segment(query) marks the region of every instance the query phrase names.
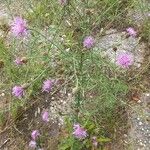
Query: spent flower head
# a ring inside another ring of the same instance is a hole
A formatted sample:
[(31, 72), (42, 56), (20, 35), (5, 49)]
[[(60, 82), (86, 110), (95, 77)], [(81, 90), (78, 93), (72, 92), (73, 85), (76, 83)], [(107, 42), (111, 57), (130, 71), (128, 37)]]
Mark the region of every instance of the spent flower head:
[(134, 28), (130, 27), (126, 29), (127, 32), (130, 36), (135, 37), (137, 36), (137, 33)]
[(65, 5), (67, 4), (67, 0), (59, 0), (59, 3), (64, 6)]
[(32, 130), (31, 136), (33, 140), (36, 140), (40, 135), (39, 131), (38, 130), (34, 130), (33, 132)]
[(98, 145), (97, 137), (95, 136), (92, 137), (92, 142), (95, 147), (99, 146)]
[(47, 79), (49, 80), (45, 80), (43, 83), (42, 91), (44, 92), (44, 91), (49, 93), (51, 91), (54, 81), (55, 80), (51, 80)]
[(18, 58), (16, 58), (14, 62), (15, 62), (16, 66), (17, 64), (18, 66), (23, 64), (22, 59)]
[(42, 114), (42, 120), (45, 122), (49, 122), (49, 112), (48, 111), (44, 111)]
[(95, 39), (91, 36), (88, 36), (84, 38), (83, 45), (85, 48), (89, 49), (93, 47), (95, 43)]
[(19, 37), (26, 36), (27, 34), (27, 25), (26, 20), (25, 20), (20, 17), (15, 17), (11, 25), (11, 31), (14, 36)]
[(36, 141), (32, 140), (29, 142), (29, 147), (35, 149), (37, 145)]
[(116, 60), (117, 58), (116, 63), (123, 68), (127, 68), (133, 64), (134, 60), (133, 55), (132, 54), (127, 52), (123, 52), (123, 53), (118, 54), (116, 58)]
[(77, 124), (74, 124), (73, 128), (74, 130), (73, 134), (76, 138), (81, 139), (85, 139), (88, 135), (85, 129), (79, 126), (81, 125)]
[(24, 94), (24, 90), (22, 86), (14, 86), (12, 89), (12, 95), (17, 96), (15, 97), (21, 98)]

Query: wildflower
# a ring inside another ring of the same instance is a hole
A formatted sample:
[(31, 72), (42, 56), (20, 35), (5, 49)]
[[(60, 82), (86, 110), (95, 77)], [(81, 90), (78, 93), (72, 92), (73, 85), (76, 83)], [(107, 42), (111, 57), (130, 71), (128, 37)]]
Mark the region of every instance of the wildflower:
[(34, 149), (35, 149), (37, 144), (36, 143), (35, 141), (31, 140), (29, 143), (29, 147), (33, 148)]
[(12, 94), (17, 97), (20, 98), (24, 95), (24, 91), (23, 87), (19, 86), (14, 86), (12, 90)]
[(130, 36), (135, 37), (136, 37), (137, 33), (134, 29), (135, 28), (130, 27), (126, 29), (127, 32)]
[(93, 145), (96, 147), (98, 146), (97, 138), (98, 137), (94, 136), (92, 138)]
[(83, 45), (84, 47), (89, 49), (92, 48), (95, 42), (94, 38), (92, 36), (88, 36), (84, 38)]
[(67, 4), (67, 0), (59, 0), (59, 3), (64, 6), (65, 5)]
[(48, 92), (49, 93), (51, 91), (53, 83), (53, 80), (47, 80), (45, 81), (44, 81), (42, 89), (42, 91)]
[(73, 135), (77, 138), (79, 139), (83, 139), (87, 137), (88, 136), (86, 130), (85, 132), (84, 128), (81, 128), (79, 124), (74, 124), (73, 130), (74, 129)]
[(34, 130), (31, 134), (32, 139), (35, 140), (40, 136), (40, 134), (38, 130)]
[(16, 58), (15, 61), (14, 61), (16, 65), (22, 65), (23, 63), (21, 59), (20, 58)]
[(118, 59), (116, 61), (118, 62), (115, 62), (123, 68), (127, 68), (133, 64), (133, 55), (129, 53), (125, 52), (127, 53), (121, 53), (118, 55), (116, 59)]
[(27, 34), (27, 24), (25, 20), (20, 17), (15, 17), (11, 25), (11, 32), (12, 32), (14, 36), (18, 37), (22, 36), (26, 36)]
[(48, 111), (44, 111), (42, 115), (42, 120), (45, 122), (49, 122), (49, 112)]

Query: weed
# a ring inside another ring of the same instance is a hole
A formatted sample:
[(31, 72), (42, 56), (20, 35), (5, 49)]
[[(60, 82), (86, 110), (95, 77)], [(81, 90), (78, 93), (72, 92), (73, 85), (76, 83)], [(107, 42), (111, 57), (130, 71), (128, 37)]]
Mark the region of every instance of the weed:
[[(65, 127), (62, 134), (60, 145), (60, 150), (65, 150), (70, 149), (74, 150), (93, 149), (99, 148), (104, 149), (106, 144), (113, 140), (115, 131), (123, 120), (121, 120), (120, 113), (125, 107), (123, 102), (128, 91), (128, 87), (125, 81), (120, 76), (117, 66), (99, 54), (95, 50), (95, 45), (102, 33), (111, 26), (120, 28), (125, 27), (129, 20), (125, 16), (130, 8), (134, 5), (133, 0), (126, 1), (124, 0), (107, 0), (95, 1), (91, 0), (83, 1), (77, 1), (69, 0), (65, 5), (61, 5), (57, 0), (48, 1), (50, 0), (36, 1), (34, 8), (31, 4), (31, 10), (27, 12), (23, 15), (25, 19), (21, 18), (14, 25), (10, 25), (11, 30), (10, 31), (12, 34), (9, 43), (5, 43), (4, 39), (0, 39), (0, 60), (5, 63), (3, 70), (5, 74), (9, 88), (11, 87), (11, 105), (9, 112), (12, 119), (16, 120), (24, 110), (24, 106), (29, 106), (33, 100), (33, 95), (36, 99), (39, 92), (42, 95), (48, 95), (53, 96), (54, 92), (51, 91), (57, 87), (56, 92), (60, 88), (57, 81), (61, 80), (65, 80), (64, 84), (65, 88), (73, 94), (72, 112), (66, 118)], [(118, 62), (124, 69), (133, 63), (128, 54), (119, 58)], [(43, 146), (44, 140), (39, 141), (32, 137), (32, 140), (28, 146), (36, 148)], [(148, 39), (148, 21), (146, 21), (143, 27), (143, 36)], [(49, 121), (48, 115), (47, 113), (43, 120), (48, 123)], [(44, 135), (39, 135), (38, 139), (43, 139)], [(26, 34), (20, 37), (20, 35), (24, 30)], [(2, 124), (4, 119), (2, 114), (1, 120)], [(85, 135), (80, 140), (80, 134)], [(17, 29), (17, 36), (13, 36)], [(81, 132), (75, 135), (76, 130)], [(130, 34), (134, 30), (130, 28)], [(77, 122), (79, 126), (75, 126)], [(72, 80), (70, 81), (70, 76)]]

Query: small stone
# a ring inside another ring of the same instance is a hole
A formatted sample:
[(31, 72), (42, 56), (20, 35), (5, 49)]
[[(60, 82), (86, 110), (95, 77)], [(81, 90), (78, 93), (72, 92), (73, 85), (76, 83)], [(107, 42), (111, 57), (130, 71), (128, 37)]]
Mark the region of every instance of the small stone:
[(69, 52), (70, 50), (70, 48), (66, 49), (66, 52)]
[(137, 118), (137, 120), (140, 120), (140, 118)]
[(5, 96), (5, 93), (2, 93), (1, 96)]
[(71, 93), (68, 93), (68, 96), (71, 96)]
[(141, 122), (139, 122), (140, 127), (143, 123)]
[(144, 144), (142, 142), (138, 143), (142, 146), (144, 146)]
[(140, 62), (139, 64), (138, 62), (137, 67), (140, 68), (141, 66)]
[(66, 104), (66, 101), (64, 101), (63, 104)]
[(148, 141), (144, 141), (145, 145), (147, 142)]

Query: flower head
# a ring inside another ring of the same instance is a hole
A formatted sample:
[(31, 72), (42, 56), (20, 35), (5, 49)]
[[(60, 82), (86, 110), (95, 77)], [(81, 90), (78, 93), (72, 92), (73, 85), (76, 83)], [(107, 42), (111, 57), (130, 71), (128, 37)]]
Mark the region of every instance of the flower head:
[(137, 36), (137, 33), (134, 28), (130, 27), (126, 29), (127, 32), (130, 36), (135, 37)]
[(43, 82), (42, 92), (43, 91), (50, 93), (49, 92), (51, 91), (53, 83), (53, 80), (47, 80)]
[(64, 6), (65, 5), (67, 4), (67, 0), (59, 0), (59, 3)]
[(95, 42), (94, 38), (92, 36), (88, 36), (86, 37), (85, 37), (83, 42), (83, 46), (88, 49), (92, 48)]
[(12, 32), (14, 36), (18, 37), (22, 36), (26, 36), (27, 34), (27, 24), (25, 20), (20, 17), (15, 17), (11, 25), (11, 32)]
[(92, 142), (95, 147), (97, 147), (98, 146), (97, 137), (95, 136), (92, 137)]
[(18, 58), (16, 58), (14, 62), (15, 62), (16, 66), (17, 64), (18, 66), (23, 64), (22, 59)]
[(31, 134), (32, 139), (35, 140), (40, 136), (40, 134), (38, 130), (34, 130)]
[(20, 98), (24, 95), (24, 91), (23, 87), (19, 86), (14, 86), (12, 90), (12, 94), (17, 97)]
[(42, 115), (42, 120), (45, 122), (49, 122), (49, 112), (48, 111), (44, 111)]
[(119, 65), (123, 68), (127, 68), (133, 64), (134, 58), (133, 60), (133, 55), (129, 53), (125, 52), (127, 53), (122, 53), (118, 54), (117, 59), (116, 57), (117, 61), (116, 59), (118, 65)]
[(85, 131), (83, 127), (82, 129), (79, 124), (74, 124), (73, 130), (74, 129), (73, 135), (77, 138), (79, 139), (83, 139), (87, 137), (88, 136), (86, 130)]
[(31, 140), (29, 143), (29, 147), (33, 148), (34, 150), (36, 148), (37, 144), (35, 141)]

